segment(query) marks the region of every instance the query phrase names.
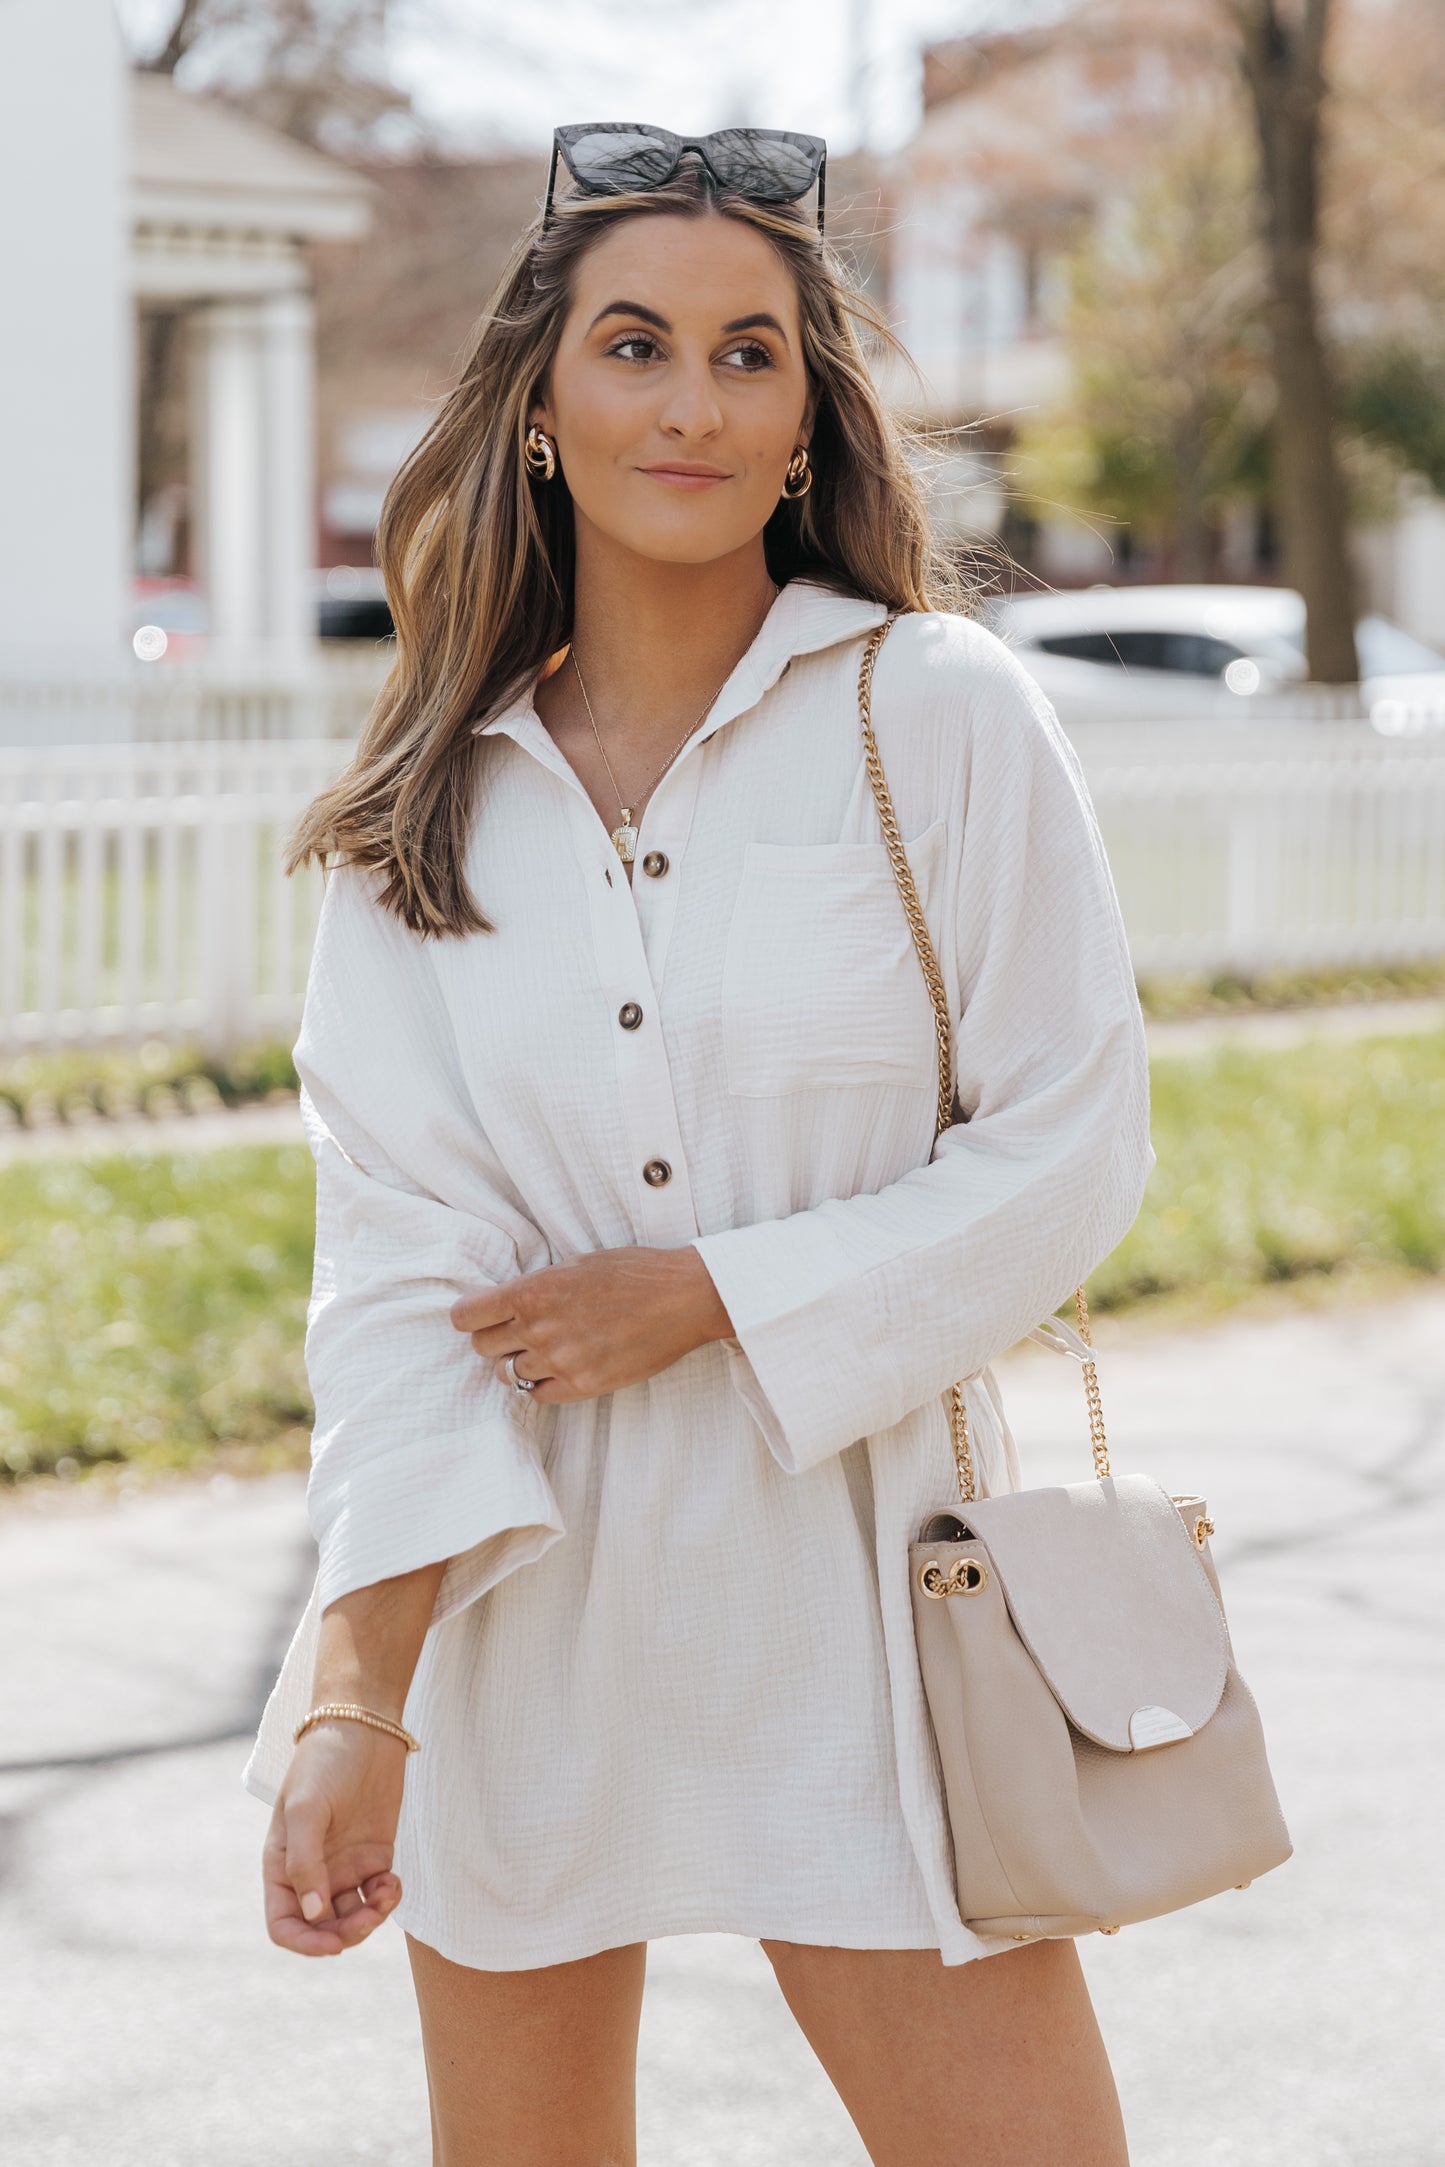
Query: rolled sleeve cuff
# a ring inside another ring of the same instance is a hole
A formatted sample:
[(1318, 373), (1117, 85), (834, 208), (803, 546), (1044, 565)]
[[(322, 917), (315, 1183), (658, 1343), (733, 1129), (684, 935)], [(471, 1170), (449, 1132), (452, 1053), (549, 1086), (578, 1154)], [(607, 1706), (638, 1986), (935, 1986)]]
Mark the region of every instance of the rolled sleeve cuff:
[(328, 1603), (358, 1588), (447, 1558), (430, 1624), (452, 1617), (515, 1569), (533, 1561), (565, 1532), (552, 1490), (524, 1432), (529, 1410), (523, 1410), (516, 1427), (503, 1420), (427, 1447), (424, 1490), (400, 1487), (390, 1466), (364, 1467), (349, 1476), (345, 1498), (310, 1501), (312, 1526), (322, 1552), (311, 1594), (265, 1708), (241, 1782), (268, 1805), (274, 1803), (290, 1761), (294, 1730), (309, 1708), (323, 1612)]
[(798, 1219), (729, 1230), (693, 1239), (733, 1323), (734, 1336), (722, 1342), (734, 1385), (778, 1464), (788, 1473), (802, 1473), (861, 1438), (891, 1426), (907, 1413), (905, 1385), (890, 1363), (874, 1290), (830, 1229), (801, 1214)]
[(312, 1501), (312, 1523), (319, 1550), (318, 1601), (321, 1609), (359, 1588), (447, 1559), (431, 1621), (436, 1626), (457, 1613), (517, 1568), (533, 1562), (566, 1531), (552, 1488), (525, 1434), (508, 1422), (429, 1444), (416, 1463), (424, 1479), (404, 1482), (393, 1459), (354, 1470), (335, 1504)]

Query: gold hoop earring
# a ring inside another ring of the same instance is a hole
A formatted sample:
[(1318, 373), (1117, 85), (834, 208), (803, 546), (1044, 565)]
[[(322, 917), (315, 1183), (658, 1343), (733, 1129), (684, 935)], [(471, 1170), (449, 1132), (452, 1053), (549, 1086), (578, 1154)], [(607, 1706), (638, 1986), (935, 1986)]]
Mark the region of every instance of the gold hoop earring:
[(813, 475), (807, 446), (799, 446), (790, 458), (785, 474), (782, 493), (785, 498), (794, 500), (805, 495), (812, 485)]
[(554, 446), (538, 425), (529, 426), (525, 437), (523, 455), (524, 463), (532, 476), (546, 482), (551, 482), (557, 472), (557, 460)]

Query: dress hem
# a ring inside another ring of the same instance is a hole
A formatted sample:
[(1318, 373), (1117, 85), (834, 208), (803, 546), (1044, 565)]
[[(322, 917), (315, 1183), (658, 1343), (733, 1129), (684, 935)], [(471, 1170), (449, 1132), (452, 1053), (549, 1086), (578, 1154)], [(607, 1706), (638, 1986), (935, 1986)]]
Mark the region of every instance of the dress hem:
[[(917, 1949), (938, 1952), (944, 1966), (950, 1968), (1009, 1950), (1011, 1942), (977, 1936), (959, 1922), (962, 1948), (951, 1934), (946, 1948), (936, 1925), (904, 1937), (893, 1931), (868, 1927), (840, 1928), (837, 1921), (804, 1920), (742, 1925), (736, 1923), (741, 1911), (715, 1902), (692, 1913), (661, 1912), (638, 1927), (621, 1926), (546, 1945), (539, 1954), (535, 1946), (522, 1958), (511, 1944), (505, 1949), (460, 1943), (446, 1928), (427, 1921), (419, 1904), (409, 1903), (404, 1895), (391, 1920), (415, 1939), (464, 1968), (503, 1971), (536, 1969), (590, 1957), (615, 1947), (698, 1934), (720, 1934), (759, 1941), (766, 1939), (816, 1946), (862, 1949)], [(244, 1790), (264, 1804), (274, 1805), (278, 1791), (250, 1761), (239, 1779)]]
[(1003, 1954), (1013, 1943), (967, 1935), (974, 1946), (955, 1955), (945, 1951), (935, 1928), (922, 1937), (869, 1929), (846, 1929), (816, 1920), (774, 1920), (738, 1926), (738, 1912), (714, 1907), (691, 1913), (663, 1913), (638, 1926), (617, 1926), (611, 1931), (561, 1940), (538, 1955), (534, 1947), (525, 1958), (512, 1949), (464, 1947), (442, 1926), (429, 1922), (404, 1898), (391, 1916), (395, 1925), (448, 1961), (478, 1972), (534, 1972), (554, 1963), (572, 1963), (638, 1942), (668, 1942), (693, 1933), (723, 1933), (745, 1942), (795, 1942), (805, 1948), (906, 1948), (932, 1951), (948, 1968)]
[[(701, 1934), (718, 1934), (758, 1941), (765, 1939), (809, 1945), (858, 1949), (919, 1949), (943, 1955), (936, 1930), (927, 1939), (890, 1937), (868, 1929), (842, 1930), (836, 1925), (798, 1921), (737, 1924), (738, 1912), (713, 1907), (693, 1913), (660, 1915), (635, 1928), (626, 1927), (569, 1938), (520, 1958), (514, 1948), (501, 1952), (471, 1944), (465, 1949), (442, 1927), (414, 1915), (404, 1899), (393, 1915), (393, 1922), (413, 1938), (455, 1963), (468, 1968), (495, 1970), (528, 1970), (579, 1960), (622, 1946)], [(980, 1945), (977, 1956), (992, 1953)]]

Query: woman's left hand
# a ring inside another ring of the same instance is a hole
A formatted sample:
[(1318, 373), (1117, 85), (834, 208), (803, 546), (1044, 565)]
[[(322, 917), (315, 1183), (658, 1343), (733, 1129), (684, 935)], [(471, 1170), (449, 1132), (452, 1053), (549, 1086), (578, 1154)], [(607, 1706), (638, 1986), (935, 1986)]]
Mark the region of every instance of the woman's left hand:
[(686, 1246), (674, 1249), (631, 1247), (589, 1252), (458, 1299), (449, 1312), (454, 1327), (469, 1334), (478, 1354), (491, 1360), (504, 1383), (503, 1360), (512, 1355), (518, 1376), (537, 1380), (530, 1397), (543, 1402), (579, 1401), (615, 1391), (653, 1376), (699, 1346), (732, 1334), (732, 1323), (697, 1249)]

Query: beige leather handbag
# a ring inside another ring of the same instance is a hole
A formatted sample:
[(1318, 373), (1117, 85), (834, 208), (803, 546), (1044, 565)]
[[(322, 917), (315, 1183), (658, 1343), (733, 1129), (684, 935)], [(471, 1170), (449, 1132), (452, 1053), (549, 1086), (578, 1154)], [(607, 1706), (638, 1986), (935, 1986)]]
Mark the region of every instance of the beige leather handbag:
[[(1203, 1497), (1171, 1497), (1149, 1476), (1111, 1474), (1095, 1365), (1086, 1358), (1083, 1371), (1093, 1447), (1094, 1480), (978, 1498), (962, 1383), (951, 1389), (951, 1429), (960, 1503), (929, 1516), (908, 1553), (918, 1653), (942, 1769), (961, 1918), (978, 1934), (1022, 1941), (1116, 1930), (1248, 1882), (1291, 1856), (1254, 1703), (1235, 1666), (1208, 1541), (1213, 1529)], [(894, 616), (870, 635), (859, 677), (859, 708), (866, 760), (887, 848), (935, 1011), (939, 1055), (938, 1134), (952, 1122), (951, 1029), (948, 1001), (877, 751), (869, 713), (873, 665)], [(1090, 1340), (1083, 1288), (1075, 1296), (1084, 1355)]]

